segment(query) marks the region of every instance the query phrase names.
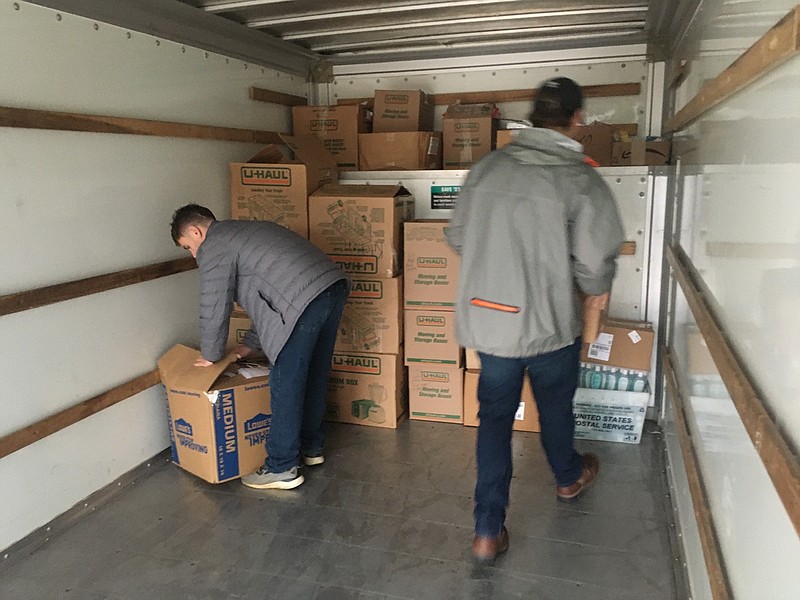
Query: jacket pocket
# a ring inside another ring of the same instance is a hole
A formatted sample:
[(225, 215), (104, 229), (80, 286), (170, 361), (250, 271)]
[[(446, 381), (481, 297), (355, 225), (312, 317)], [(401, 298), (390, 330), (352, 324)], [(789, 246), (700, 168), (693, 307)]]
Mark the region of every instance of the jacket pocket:
[(276, 313), (280, 318), (282, 323), (285, 324), (285, 320), (283, 315), (265, 295), (259, 290), (258, 294), (261, 299), (265, 302), (269, 309)]
[(520, 307), (491, 301), (475, 297), (470, 300), (470, 304), (477, 307), (509, 313), (518, 313), (521, 311)]

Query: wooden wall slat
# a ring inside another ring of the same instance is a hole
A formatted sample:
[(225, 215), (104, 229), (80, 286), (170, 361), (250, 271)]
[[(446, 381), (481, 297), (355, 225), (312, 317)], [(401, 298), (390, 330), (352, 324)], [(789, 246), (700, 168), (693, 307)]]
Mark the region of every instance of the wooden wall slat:
[(177, 259), (74, 281), (62, 283), (22, 292), (0, 296), (0, 316), (40, 307), (59, 302), (105, 291), (191, 270), (197, 268), (195, 259), (191, 257)]
[(250, 88), (249, 97), (253, 100), (288, 106), (304, 106), (308, 104), (307, 98), (260, 88), (254, 86)]
[(705, 85), (686, 105), (666, 122), (665, 133), (673, 133), (683, 129), (699, 118), (706, 112), (762, 76), (780, 65), (800, 51), (800, 5), (798, 5), (760, 38), (725, 70)]
[(745, 428), (797, 532), (800, 533), (800, 460), (767, 410), (762, 400), (739, 362), (727, 340), (705, 296), (701, 279), (691, 266), (691, 262), (680, 247), (668, 245), (666, 252), (673, 276), (680, 286), (721, 377), (738, 412)]
[(676, 431), (679, 441), (699, 534), (713, 599), (718, 600), (729, 600), (733, 597), (723, 562), (718, 538), (700, 469), (695, 447), (686, 417), (684, 400), (681, 394), (669, 352), (662, 346), (663, 365), (667, 391), (674, 406)]
[(70, 131), (141, 135), (186, 138), (266, 144), (275, 143), (282, 143), (277, 132), (222, 127), (151, 120), (27, 109), (0, 106), (0, 127), (58, 130)]
[(14, 452), (46, 437), (98, 412), (160, 383), (159, 371), (155, 369), (122, 384), (112, 389), (39, 421), (18, 431), (0, 438), (0, 459)]

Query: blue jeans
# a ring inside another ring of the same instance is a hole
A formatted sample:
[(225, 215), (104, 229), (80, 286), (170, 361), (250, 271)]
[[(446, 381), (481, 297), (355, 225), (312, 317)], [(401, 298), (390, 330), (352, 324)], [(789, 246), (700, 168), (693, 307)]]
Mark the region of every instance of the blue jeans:
[(304, 311), (272, 367), (270, 377), (270, 386), (272, 418), (270, 434), (266, 443), (268, 456), (265, 463), (267, 470), (274, 473), (285, 472), (299, 465), (301, 451), (308, 454), (321, 452), (324, 441), (323, 421), (328, 377), (339, 322), (347, 297), (347, 285), (344, 279), (333, 284), (314, 299)]
[(503, 526), (509, 501), (509, 491), (512, 474), (511, 440), (514, 417), (519, 405), (526, 367), (539, 412), (543, 448), (558, 485), (570, 485), (579, 479), (582, 469), (582, 459), (574, 448), (574, 430), (573, 399), (578, 382), (581, 341), (579, 337), (573, 344), (553, 352), (525, 358), (506, 358), (480, 353), (482, 371), (478, 382), (479, 422), (477, 438), (477, 481), (475, 491), (475, 534), (483, 536), (498, 536)]

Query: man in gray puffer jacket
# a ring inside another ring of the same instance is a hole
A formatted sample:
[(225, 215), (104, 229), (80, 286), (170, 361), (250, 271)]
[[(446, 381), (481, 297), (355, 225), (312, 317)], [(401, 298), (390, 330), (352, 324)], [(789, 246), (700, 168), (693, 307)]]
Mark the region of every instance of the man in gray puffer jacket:
[(223, 358), (234, 300), (241, 305), (254, 323), (241, 344), (233, 351), (241, 357), (262, 349), (271, 363), (270, 386), (272, 418), (265, 464), (254, 473), (241, 478), (244, 484), (258, 489), (293, 489), (305, 481), (297, 469), (301, 459), (307, 465), (322, 464), (323, 424), (327, 379), (340, 317), (349, 291), (349, 282), (344, 272), (319, 249), (304, 238), (275, 223), (250, 221), (217, 221), (210, 209), (191, 204), (176, 210), (172, 223), (173, 242), (189, 251), (196, 258), (200, 273), (200, 308), (201, 354), (195, 365), (204, 368)]
[(598, 474), (599, 460), (592, 454), (579, 455), (574, 448), (574, 422), (572, 403), (578, 380), (582, 322), (580, 295), (588, 305), (604, 305), (610, 290), (623, 233), (614, 198), (606, 183), (585, 160), (581, 145), (568, 137), (580, 124), (583, 97), (579, 86), (568, 78), (558, 78), (545, 82), (537, 92), (532, 117), (534, 128), (519, 130), (510, 144), (486, 156), (472, 168), (460, 192), (447, 235), (451, 245), (462, 257), (456, 312), (456, 333), (461, 344), (478, 350), (482, 369), (478, 386), (477, 482), (475, 492), (475, 534), (472, 550), (477, 561), (490, 562), (509, 547), (505, 522), (512, 473), (511, 434), (527, 368), (539, 412), (543, 448), (555, 477), (557, 497), (563, 501), (574, 501)]

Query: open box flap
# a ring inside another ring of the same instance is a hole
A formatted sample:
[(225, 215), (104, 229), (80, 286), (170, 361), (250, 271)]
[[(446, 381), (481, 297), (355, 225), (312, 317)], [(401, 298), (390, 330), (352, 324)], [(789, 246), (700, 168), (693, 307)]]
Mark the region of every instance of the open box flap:
[(226, 356), (221, 360), (208, 367), (194, 367), (195, 360), (201, 356), (198, 350), (179, 344), (172, 348), (159, 359), (157, 364), (162, 381), (166, 386), (175, 388), (196, 390), (205, 392), (213, 388), (214, 383), (230, 364), (237, 360), (235, 355), (231, 354)]

